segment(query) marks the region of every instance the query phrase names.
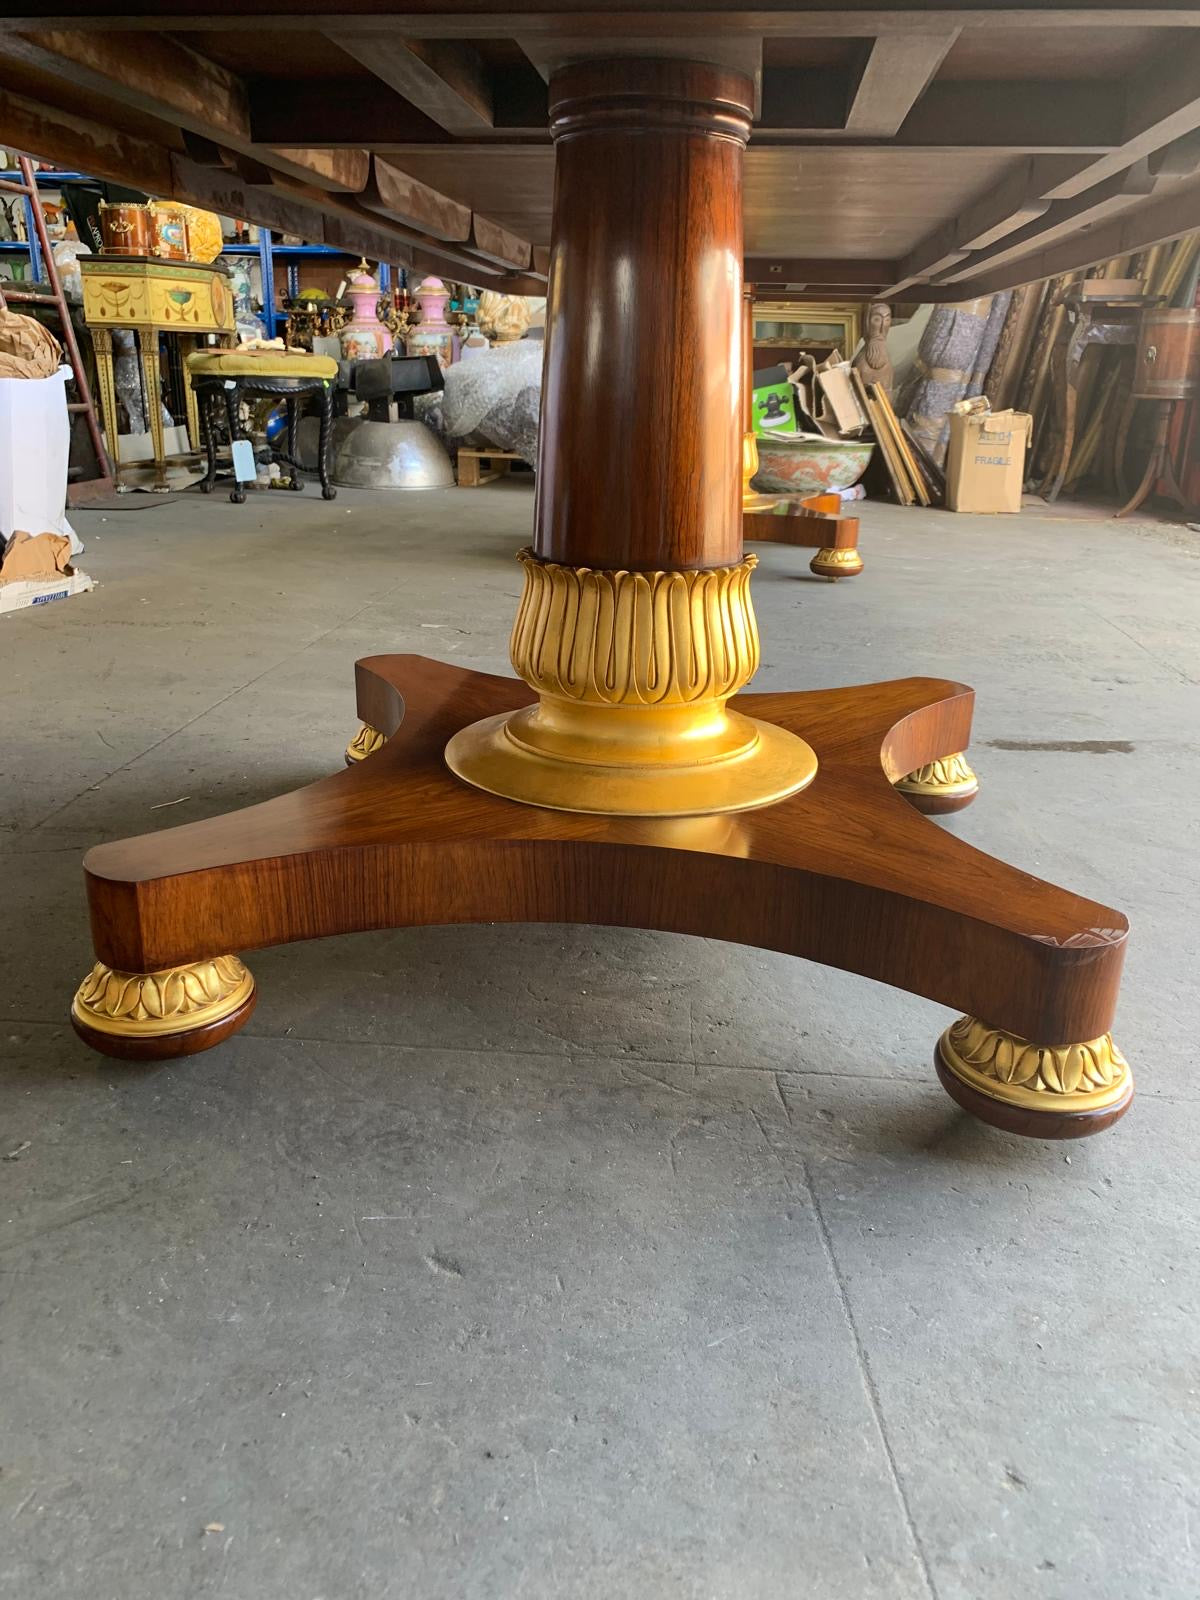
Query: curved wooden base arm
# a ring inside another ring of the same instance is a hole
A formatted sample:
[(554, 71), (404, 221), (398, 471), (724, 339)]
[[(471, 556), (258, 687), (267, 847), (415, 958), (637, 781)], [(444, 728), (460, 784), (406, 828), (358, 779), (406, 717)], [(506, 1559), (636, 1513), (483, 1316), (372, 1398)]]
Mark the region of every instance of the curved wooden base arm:
[(974, 694), (957, 683), (917, 678), (850, 689), (738, 697), (738, 707), (808, 739), (820, 762), (809, 789), (759, 810), (703, 818), (612, 818), (546, 810), (497, 798), (456, 780), (441, 756), (448, 738), (465, 724), (530, 702), (526, 685), (413, 657), (382, 655), (357, 663), (358, 715), (386, 741), (369, 758), (308, 787), (234, 814), (92, 849), (85, 864), (96, 954), (120, 973), (144, 973), (292, 940), (387, 927), (493, 921), (580, 922), (688, 933), (777, 950), (853, 971), (961, 1009), (1024, 1039), (1053, 1042), (1095, 1039), (1110, 1027), (1127, 929), (1120, 914), (995, 861), (921, 817), (893, 787), (896, 781), (968, 743)]
[(810, 562), (810, 570), (817, 576), (835, 581), (839, 578), (857, 576), (863, 569), (863, 562), (858, 550), (859, 521), (857, 517), (842, 515), (843, 503), (838, 494), (820, 494), (805, 496), (775, 496), (767, 494), (747, 494), (743, 500), (743, 537), (745, 542), (769, 542), (814, 549), (817, 553)]

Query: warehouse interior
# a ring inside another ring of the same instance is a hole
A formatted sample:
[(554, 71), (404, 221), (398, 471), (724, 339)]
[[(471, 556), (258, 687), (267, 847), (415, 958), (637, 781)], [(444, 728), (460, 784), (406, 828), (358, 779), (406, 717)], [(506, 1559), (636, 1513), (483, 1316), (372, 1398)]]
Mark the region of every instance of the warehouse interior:
[(1192, 943), (1200, 598), (1200, 8), (802, 5), (699, 13), (625, 0), (603, 15), (562, 4), (314, 8), (76, 3), (0, 33), (0, 899), (10, 943), (0, 995), (1, 1574), (16, 1595), (342, 1600), (609, 1597), (1184, 1600), (1195, 1592), (1197, 1415)]

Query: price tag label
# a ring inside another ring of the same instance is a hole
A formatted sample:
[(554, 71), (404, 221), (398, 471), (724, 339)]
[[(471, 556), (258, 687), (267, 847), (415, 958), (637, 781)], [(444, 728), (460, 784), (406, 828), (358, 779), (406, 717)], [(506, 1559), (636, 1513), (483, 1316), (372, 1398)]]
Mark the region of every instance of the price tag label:
[(239, 483), (253, 482), (256, 478), (257, 471), (252, 444), (247, 439), (235, 440), (232, 446), (232, 457), (234, 474)]

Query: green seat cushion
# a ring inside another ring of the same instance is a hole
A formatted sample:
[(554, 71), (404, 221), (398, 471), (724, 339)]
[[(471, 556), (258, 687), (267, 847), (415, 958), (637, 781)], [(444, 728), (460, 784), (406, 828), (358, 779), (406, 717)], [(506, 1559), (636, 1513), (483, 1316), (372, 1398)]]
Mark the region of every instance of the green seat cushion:
[(311, 354), (303, 351), (250, 351), (212, 349), (193, 352), (187, 358), (187, 367), (191, 377), (259, 377), (335, 379), (337, 373), (337, 362), (331, 357)]

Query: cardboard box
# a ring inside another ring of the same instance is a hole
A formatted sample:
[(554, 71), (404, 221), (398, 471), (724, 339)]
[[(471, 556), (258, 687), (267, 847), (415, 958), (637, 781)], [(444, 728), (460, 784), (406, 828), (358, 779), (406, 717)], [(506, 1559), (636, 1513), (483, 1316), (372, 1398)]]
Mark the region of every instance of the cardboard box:
[(16, 581), (0, 585), (0, 614), (42, 605), (91, 590), (95, 585), (89, 575), (76, 571), (71, 571), (55, 579)]
[(79, 573), (69, 564), (70, 540), (64, 535), (48, 531), (33, 537), (19, 529), (0, 549), (0, 614), (43, 604), (91, 589), (94, 582), (85, 574)]
[(850, 362), (827, 363), (815, 373), (816, 383), (824, 398), (825, 404), (816, 420), (822, 431), (830, 436), (827, 424), (832, 424), (838, 437), (860, 434), (869, 422), (853, 386)]
[(995, 412), (953, 408), (950, 415), (950, 436), (946, 467), (946, 506), (953, 511), (977, 513), (1014, 513), (1020, 511), (1026, 452), (1031, 438), (1032, 418), (1029, 414), (1010, 410)]
[[(120, 464), (124, 466), (153, 461), (153, 438), (148, 429), (144, 434), (120, 433), (119, 438), (119, 448)], [(168, 426), (164, 424), (164, 457), (170, 458), (189, 454), (193, 451), (185, 424)]]
[(853, 385), (850, 363), (831, 357), (819, 364), (807, 352), (800, 352), (797, 366), (789, 376), (797, 391), (801, 413), (809, 419), (810, 431), (815, 431), (832, 440), (861, 433), (868, 422)]
[(1104, 300), (1141, 297), (1146, 293), (1142, 280), (1129, 278), (1119, 279), (1099, 278), (1086, 280), (1080, 284), (1073, 286), (1072, 293), (1077, 293), (1083, 300), (1096, 299)]

